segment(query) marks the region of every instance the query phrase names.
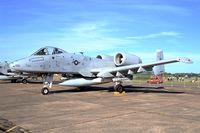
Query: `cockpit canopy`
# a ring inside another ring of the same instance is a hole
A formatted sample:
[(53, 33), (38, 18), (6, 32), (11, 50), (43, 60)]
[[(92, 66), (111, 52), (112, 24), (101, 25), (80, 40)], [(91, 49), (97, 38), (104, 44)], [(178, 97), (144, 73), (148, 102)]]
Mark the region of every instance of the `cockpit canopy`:
[(48, 47), (50, 46), (42, 48), (41, 48), (33, 54), (31, 55), (54, 55), (58, 54), (67, 53), (63, 50), (55, 47)]

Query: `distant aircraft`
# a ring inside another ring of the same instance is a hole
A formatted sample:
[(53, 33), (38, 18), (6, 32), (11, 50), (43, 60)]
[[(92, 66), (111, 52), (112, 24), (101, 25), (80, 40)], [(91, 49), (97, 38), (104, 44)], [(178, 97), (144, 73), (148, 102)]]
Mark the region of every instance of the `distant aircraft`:
[(44, 83), (43, 87), (41, 91), (43, 95), (47, 95), (49, 92), (49, 88), (52, 88), (53, 75), (57, 73), (61, 74), (66, 76), (68, 80), (64, 81), (59, 85), (68, 86), (80, 87), (85, 86), (99, 84), (110, 82), (115, 82), (114, 90), (121, 93), (125, 90), (122, 84), (124, 81), (133, 79), (133, 74), (138, 73), (149, 71), (152, 71), (153, 67), (165, 64), (173, 63), (175, 62), (192, 63), (191, 59), (185, 58), (178, 58), (166, 60), (161, 60), (150, 63), (143, 64), (141, 59), (137, 56), (132, 54), (126, 53), (118, 53), (114, 56), (102, 55), (98, 55), (96, 58), (92, 57), (85, 56), (81, 53), (69, 53), (59, 48), (53, 47), (45, 47), (40, 49), (30, 56), (13, 62), (10, 66), (16, 71), (22, 72), (33, 73), (39, 73), (43, 74), (44, 79)]
[(21, 72), (13, 70), (11, 70), (10, 65), (7, 61), (2, 61), (4, 62), (0, 62), (0, 80), (10, 80), (12, 84), (13, 83), (17, 83), (15, 82), (19, 81), (25, 84), (28, 82), (28, 78), (31, 78), (36, 80), (37, 78), (43, 76), (39, 73), (40, 74), (35, 73), (31, 73)]
[(0, 62), (0, 80), (9, 80), (13, 83), (14, 83), (18, 80), (21, 80), (23, 84), (24, 83), (27, 83), (27, 78), (26, 80), (27, 76), (19, 74), (20, 73), (16, 73), (12, 72), (9, 66), (9, 63), (6, 61), (2, 61), (4, 62)]

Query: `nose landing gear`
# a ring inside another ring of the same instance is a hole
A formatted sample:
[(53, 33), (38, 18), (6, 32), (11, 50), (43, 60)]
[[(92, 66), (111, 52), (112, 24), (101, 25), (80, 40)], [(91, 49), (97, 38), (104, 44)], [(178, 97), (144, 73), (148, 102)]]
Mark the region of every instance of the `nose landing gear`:
[(48, 75), (44, 75), (43, 80), (43, 85), (44, 83), (42, 90), (41, 88), (41, 93), (44, 95), (48, 95), (50, 91), (49, 92), (49, 88), (53, 87), (52, 86), (53, 80), (53, 74), (46, 74)]
[(41, 93), (44, 95), (48, 95), (49, 93), (49, 89), (47, 87), (43, 87), (45, 88), (42, 88)]

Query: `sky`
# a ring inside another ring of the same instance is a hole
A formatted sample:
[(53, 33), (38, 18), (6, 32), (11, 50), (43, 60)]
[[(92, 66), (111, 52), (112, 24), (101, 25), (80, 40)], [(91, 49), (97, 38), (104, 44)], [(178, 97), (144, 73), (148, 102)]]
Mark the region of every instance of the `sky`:
[(114, 55), (118, 52), (122, 52), (131, 53), (141, 57), (144, 63), (155, 61), (156, 57), (155, 52), (158, 48), (164, 50), (164, 59), (170, 59), (176, 57), (187, 57), (192, 59), (194, 63), (190, 65), (181, 63), (170, 64), (165, 66), (166, 72), (177, 73), (175, 72), (200, 73), (200, 56), (199, 52), (200, 48), (200, 33), (199, 29), (200, 23), (200, 0), (194, 0), (138, 0), (62, 0), (0, 0), (0, 62), (5, 60), (10, 62), (30, 55), (40, 48), (46, 46), (53, 46), (61, 48), (69, 52), (84, 52), (85, 55), (91, 56), (95, 56), (99, 54), (105, 54)]

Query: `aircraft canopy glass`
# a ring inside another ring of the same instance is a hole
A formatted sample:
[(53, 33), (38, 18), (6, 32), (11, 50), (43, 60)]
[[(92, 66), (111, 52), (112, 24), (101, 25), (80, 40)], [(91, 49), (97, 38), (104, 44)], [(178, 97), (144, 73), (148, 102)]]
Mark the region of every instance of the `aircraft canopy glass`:
[(35, 52), (33, 55), (52, 55), (66, 53), (64, 50), (54, 47), (46, 47), (42, 48)]

